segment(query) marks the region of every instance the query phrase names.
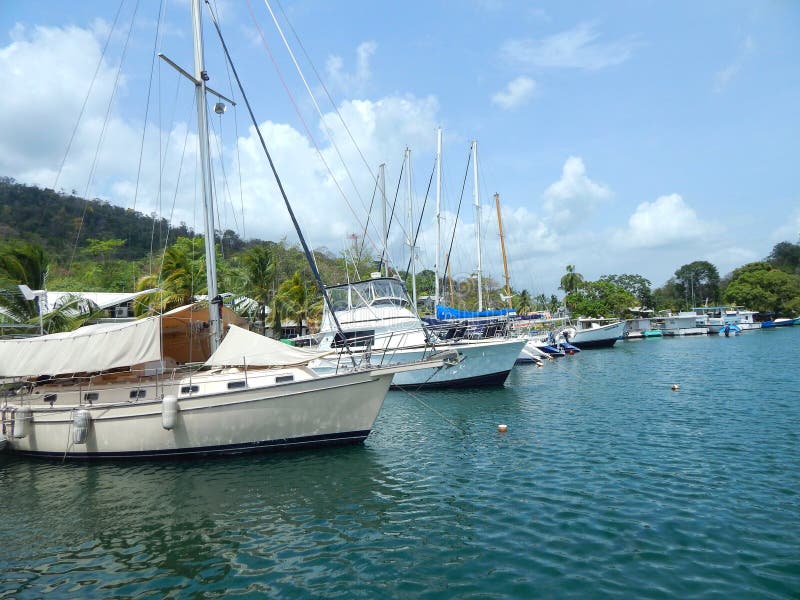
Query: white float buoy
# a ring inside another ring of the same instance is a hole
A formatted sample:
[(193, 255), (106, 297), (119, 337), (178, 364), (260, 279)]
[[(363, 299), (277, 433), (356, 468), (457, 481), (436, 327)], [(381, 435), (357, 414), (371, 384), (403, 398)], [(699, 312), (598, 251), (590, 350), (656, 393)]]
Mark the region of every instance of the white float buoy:
[(14, 410), (13, 415), (13, 421), (12, 425), (13, 437), (19, 439), (26, 437), (28, 435), (29, 425), (32, 420), (32, 410), (30, 406), (22, 406)]
[(678, 391), (679, 389), (679, 385), (677, 384), (673, 384), (671, 387), (672, 390), (674, 391)]
[(74, 410), (73, 417), (73, 444), (84, 444), (88, 435), (89, 429), (91, 425), (91, 415), (89, 411), (84, 409)]
[(497, 428), (498, 430), (498, 432), (505, 433), (507, 430), (507, 425), (505, 424), (499, 424)]
[(173, 395), (165, 395), (162, 400), (162, 427), (167, 430), (171, 430), (177, 425), (177, 416), (179, 409), (177, 397)]

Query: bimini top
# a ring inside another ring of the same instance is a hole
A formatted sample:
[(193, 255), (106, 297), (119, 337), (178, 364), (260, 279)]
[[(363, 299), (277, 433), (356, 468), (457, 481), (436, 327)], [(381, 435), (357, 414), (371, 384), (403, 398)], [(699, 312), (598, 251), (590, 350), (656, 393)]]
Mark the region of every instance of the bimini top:
[[(63, 375), (82, 373), (95, 373), (157, 361), (171, 359), (177, 363), (202, 362), (211, 355), (208, 336), (208, 306), (196, 303), (175, 309), (163, 314), (123, 323), (88, 325), (72, 331), (22, 339), (0, 340), (0, 379)], [(224, 325), (246, 322), (224, 306), (222, 312)]]
[(22, 339), (0, 340), (0, 378), (27, 377), (101, 371), (159, 360), (161, 356), (160, 331), (160, 317), (156, 316), (120, 324), (101, 324), (86, 326), (73, 331)]

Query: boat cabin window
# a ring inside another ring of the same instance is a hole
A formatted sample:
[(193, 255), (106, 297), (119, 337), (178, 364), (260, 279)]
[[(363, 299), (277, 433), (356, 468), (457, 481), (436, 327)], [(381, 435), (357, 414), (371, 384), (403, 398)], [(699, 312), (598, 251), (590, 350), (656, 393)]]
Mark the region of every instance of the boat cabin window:
[(282, 376), (276, 376), (275, 381), (276, 384), (285, 383), (291, 382), (295, 380), (293, 375), (284, 375)]
[(57, 398), (57, 394), (45, 394), (43, 398), (43, 402), (50, 403), (51, 407)]
[(129, 396), (131, 399), (135, 399), (142, 398), (146, 397), (146, 390), (141, 389), (137, 389), (130, 392)]
[(91, 402), (99, 400), (99, 393), (97, 392), (88, 392), (84, 394), (84, 401)]
[(338, 331), (331, 345), (334, 348), (340, 348), (345, 346), (344, 340), (346, 339), (349, 345), (356, 347), (370, 346), (374, 344), (374, 330), (366, 330), (362, 331), (355, 331), (345, 332), (345, 338)]
[(227, 384), (227, 388), (230, 389), (238, 389), (245, 388), (246, 386), (246, 381), (242, 380), (237, 380), (239, 381), (232, 381)]
[(181, 394), (186, 394), (197, 393), (199, 390), (199, 386), (195, 385), (188, 385), (186, 386), (182, 386), (181, 389)]

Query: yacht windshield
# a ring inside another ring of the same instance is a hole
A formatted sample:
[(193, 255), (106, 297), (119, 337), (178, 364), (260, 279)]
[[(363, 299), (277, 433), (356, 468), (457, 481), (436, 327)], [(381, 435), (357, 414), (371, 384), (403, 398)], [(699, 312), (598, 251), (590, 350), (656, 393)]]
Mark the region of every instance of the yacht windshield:
[[(377, 279), (354, 283), (347, 286), (329, 288), (330, 297), (335, 310), (355, 309), (369, 306), (390, 304), (403, 307), (410, 304), (408, 300), (404, 284), (400, 281), (393, 279)], [(350, 294), (348, 299), (348, 290)]]
[(336, 311), (345, 310), (348, 308), (348, 291), (346, 287), (344, 288), (333, 288), (329, 290), (329, 297), (334, 310)]

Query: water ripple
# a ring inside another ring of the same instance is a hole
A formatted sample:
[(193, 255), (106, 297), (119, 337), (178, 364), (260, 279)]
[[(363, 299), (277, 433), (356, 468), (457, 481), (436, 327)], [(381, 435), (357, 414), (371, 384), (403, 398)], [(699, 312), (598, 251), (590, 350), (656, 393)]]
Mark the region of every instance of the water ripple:
[[(414, 394), (391, 393), (368, 441), (359, 447), (204, 461), (86, 465), (49, 463), (0, 458), (4, 525), (0, 530), (0, 598), (81, 597), (180, 598), (188, 596), (359, 597), (585, 597), (790, 598), (800, 596), (800, 448), (797, 358), (800, 331), (750, 333), (736, 338), (650, 340), (618, 344), (614, 350), (589, 352), (513, 372), (505, 389)], [(760, 371), (751, 357), (770, 355), (769, 370)], [(510, 425), (507, 434), (496, 431), (500, 422)]]

